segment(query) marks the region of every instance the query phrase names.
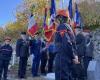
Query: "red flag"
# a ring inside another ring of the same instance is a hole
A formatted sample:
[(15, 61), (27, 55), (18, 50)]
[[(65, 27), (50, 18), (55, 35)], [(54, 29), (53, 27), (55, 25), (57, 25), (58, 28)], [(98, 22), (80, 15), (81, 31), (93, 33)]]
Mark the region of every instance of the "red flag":
[(48, 42), (51, 42), (53, 39), (54, 34), (56, 31), (56, 27), (54, 23), (51, 27), (46, 28), (46, 29), (44, 33), (45, 37)]

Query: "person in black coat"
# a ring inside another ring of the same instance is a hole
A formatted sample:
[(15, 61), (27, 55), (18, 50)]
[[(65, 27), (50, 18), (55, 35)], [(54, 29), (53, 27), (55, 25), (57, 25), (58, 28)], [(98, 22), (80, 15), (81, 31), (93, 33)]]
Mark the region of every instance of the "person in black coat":
[(92, 37), (90, 33), (89, 32), (87, 36), (86, 34), (86, 52), (84, 58), (84, 63), (85, 73), (86, 79), (87, 77), (87, 71), (89, 63), (93, 58), (94, 56), (93, 57), (94, 48), (94, 44), (92, 40)]
[(10, 62), (13, 50), (11, 46), (10, 47), (11, 38), (10, 37), (6, 37), (5, 40), (4, 44), (0, 46), (0, 80), (2, 79), (2, 73), (3, 75), (3, 80), (8, 80), (7, 77), (7, 75), (9, 63)]
[(26, 71), (28, 56), (29, 58), (29, 40), (27, 39), (26, 32), (22, 32), (21, 34), (21, 38), (17, 40), (16, 47), (16, 56), (19, 57), (19, 64), (18, 77), (21, 78), (25, 78)]
[(82, 59), (85, 55), (86, 45), (85, 41), (85, 37), (82, 32), (81, 29), (81, 27), (77, 27), (76, 30), (76, 41), (77, 53), (80, 59), (81, 58)]
[[(73, 61), (78, 64), (78, 62), (79, 64), (78, 59), (76, 59), (75, 55), (74, 55), (72, 47), (71, 36), (68, 36), (72, 34), (68, 33), (70, 32), (70, 29), (66, 28), (69, 26), (66, 24), (68, 18), (68, 14), (67, 16), (66, 11), (62, 10), (61, 10), (59, 11), (58, 12), (56, 18), (58, 20), (59, 24), (56, 31), (55, 36), (55, 41), (54, 39), (55, 43), (55, 44), (57, 51), (55, 59), (55, 80), (73, 80), (71, 74), (71, 69), (72, 63)], [(69, 32), (66, 31), (68, 30)]]
[(76, 51), (79, 58), (80, 64), (76, 65), (75, 63), (73, 66), (73, 71), (72, 71), (73, 73), (73, 77), (77, 80), (77, 79), (80, 80), (85, 80), (85, 76), (84, 65), (84, 61), (83, 60), (86, 52), (86, 48), (85, 37), (83, 34), (83, 32), (80, 26), (77, 26), (75, 30), (76, 36)]

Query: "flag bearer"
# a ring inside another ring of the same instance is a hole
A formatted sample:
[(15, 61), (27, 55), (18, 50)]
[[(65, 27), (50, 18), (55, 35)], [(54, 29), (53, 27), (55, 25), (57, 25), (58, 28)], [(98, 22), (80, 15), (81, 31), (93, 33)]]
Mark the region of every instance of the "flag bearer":
[(35, 77), (39, 76), (38, 72), (39, 68), (40, 61), (41, 57), (41, 54), (40, 53), (42, 44), (41, 39), (40, 33), (36, 33), (38, 34), (34, 37), (36, 38), (32, 40), (31, 43), (31, 49), (30, 47), (31, 54), (35, 55), (34, 56), (32, 66), (32, 76)]
[(71, 38), (72, 38), (72, 35), (70, 33), (70, 29), (68, 29), (68, 25), (67, 27), (66, 23), (68, 19), (68, 15), (66, 11), (64, 10), (59, 10), (56, 17), (56, 20), (59, 24), (57, 28), (57, 30), (55, 34), (55, 43), (57, 51), (56, 57), (55, 60), (55, 76), (56, 80), (72, 80), (71, 71), (72, 62), (74, 61), (75, 63), (79, 63), (78, 60), (78, 58), (77, 60), (74, 54), (73, 54)]

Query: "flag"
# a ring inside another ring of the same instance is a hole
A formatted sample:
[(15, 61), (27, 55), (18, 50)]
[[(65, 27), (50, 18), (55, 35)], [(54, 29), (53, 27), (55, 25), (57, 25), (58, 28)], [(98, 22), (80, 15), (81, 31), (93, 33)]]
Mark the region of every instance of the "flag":
[(44, 31), (48, 29), (48, 25), (46, 24), (47, 14), (47, 8), (45, 8), (45, 11), (43, 23), (43, 27)]
[[(55, 30), (55, 26), (54, 21), (55, 21), (56, 13), (55, 0), (51, 0), (51, 4), (50, 13), (50, 23), (48, 29), (45, 25), (46, 30), (45, 28), (45, 34), (44, 32), (45, 37), (49, 43), (51, 41)], [(45, 14), (45, 16), (46, 16), (46, 15)], [(45, 19), (44, 20), (45, 22)]]
[(56, 27), (55, 28), (55, 23), (54, 23), (56, 15), (56, 7), (55, 0), (51, 0), (51, 4), (50, 13), (50, 25), (49, 26), (51, 30), (55, 31)]
[(50, 24), (51, 26), (54, 22), (56, 15), (56, 9), (55, 0), (51, 0), (51, 4), (50, 13)]
[(27, 31), (30, 36), (34, 37), (34, 36), (37, 32), (39, 29), (39, 27), (36, 22), (33, 15), (31, 13), (31, 15), (28, 22), (28, 30)]
[(72, 6), (72, 0), (69, 0), (68, 10), (70, 19), (74, 18), (73, 17), (73, 13)]
[(77, 4), (75, 6), (75, 12), (74, 19), (74, 23), (75, 27), (80, 26), (81, 21), (80, 20), (80, 12), (79, 12)]
[(65, 10), (67, 9), (69, 0), (59, 0), (59, 5), (58, 9)]
[(43, 25), (44, 35), (47, 41), (49, 41), (51, 33), (51, 31), (49, 29), (47, 23), (46, 25), (47, 13), (47, 8), (45, 8), (45, 12), (44, 16)]
[(43, 23), (44, 35), (47, 41), (49, 42), (51, 40), (51, 36), (53, 31), (50, 29), (46, 23), (47, 15), (47, 8), (45, 8), (45, 11)]

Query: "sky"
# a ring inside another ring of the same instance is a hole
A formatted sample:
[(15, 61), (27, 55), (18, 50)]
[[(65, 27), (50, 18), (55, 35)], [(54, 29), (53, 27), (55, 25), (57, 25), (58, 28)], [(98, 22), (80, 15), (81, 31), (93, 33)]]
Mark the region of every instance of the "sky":
[(62, 9), (66, 9), (68, 7), (69, 1), (70, 0), (60, 0), (59, 4), (59, 8)]
[(23, 0), (0, 0), (0, 26), (2, 26), (11, 21), (14, 21), (15, 19), (15, 13), (17, 5), (21, 4), (21, 1)]
[[(0, 3), (0, 26), (3, 26), (9, 22), (15, 21), (16, 20), (15, 15), (16, 8), (20, 3), (21, 5), (22, 0), (1, 0)], [(64, 3), (66, 3), (66, 1), (67, 1), (68, 4), (69, 0), (68, 0), (64, 0)], [(62, 4), (60, 1), (60, 5), (59, 5), (62, 9)], [(65, 7), (69, 4), (66, 5), (66, 4), (63, 4), (63, 7)], [(59, 0), (61, 1), (62, 1), (63, 0)]]

